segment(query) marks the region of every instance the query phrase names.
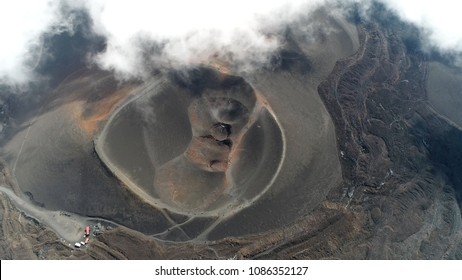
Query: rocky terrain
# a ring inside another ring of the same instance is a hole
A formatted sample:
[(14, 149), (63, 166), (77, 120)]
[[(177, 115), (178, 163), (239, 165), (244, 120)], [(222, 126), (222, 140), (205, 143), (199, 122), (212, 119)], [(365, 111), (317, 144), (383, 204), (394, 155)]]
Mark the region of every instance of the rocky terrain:
[[(6, 194), (0, 193), (0, 218), (2, 229), (0, 239), (0, 258), (5, 259), (462, 259), (461, 205), (462, 201), (462, 131), (450, 123), (430, 106), (427, 95), (427, 80), (430, 57), (424, 54), (415, 43), (410, 27), (398, 22), (382, 21), (379, 16), (376, 22), (359, 22), (360, 47), (354, 54), (338, 61), (328, 76), (318, 87), (318, 93), (333, 121), (342, 175), (341, 183), (329, 191), (327, 195), (316, 207), (295, 218), (285, 226), (239, 236), (197, 241), (173, 242), (163, 241), (121, 225), (92, 238), (87, 247), (78, 249), (69, 246), (48, 227), (18, 209)], [(281, 64), (274, 71), (281, 73), (286, 77), (303, 77), (303, 71), (307, 65), (302, 62)], [(3, 163), (1, 183), (14, 189), (15, 183), (7, 164)], [(289, 50), (304, 57), (303, 50)]]

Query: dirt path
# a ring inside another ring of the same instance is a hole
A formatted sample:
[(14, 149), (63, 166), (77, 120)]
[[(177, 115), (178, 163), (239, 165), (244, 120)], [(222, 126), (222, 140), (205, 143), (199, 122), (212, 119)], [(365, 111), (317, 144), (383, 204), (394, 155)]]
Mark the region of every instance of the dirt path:
[(67, 241), (73, 243), (81, 240), (86, 226), (88, 224), (87, 219), (74, 214), (65, 213), (60, 211), (50, 211), (36, 206), (31, 203), (20, 198), (14, 194), (12, 190), (7, 188), (4, 186), (0, 186), (0, 191), (7, 195), (18, 209), (27, 215), (37, 220), (51, 228), (55, 233)]

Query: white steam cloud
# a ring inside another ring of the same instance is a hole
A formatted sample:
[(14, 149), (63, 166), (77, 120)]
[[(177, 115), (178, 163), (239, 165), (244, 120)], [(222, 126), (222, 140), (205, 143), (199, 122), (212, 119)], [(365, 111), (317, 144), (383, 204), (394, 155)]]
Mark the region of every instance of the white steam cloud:
[(458, 52), (462, 52), (462, 19), (461, 14), (462, 2), (450, 0), (417, 0), (413, 1), (393, 0), (380, 0), (389, 8), (397, 13), (402, 19), (415, 25), (420, 28), (424, 36), (427, 40), (424, 42), (430, 47), (435, 47), (441, 51)]
[[(43, 32), (50, 29), (55, 25), (62, 21), (57, 9), (57, 5), (51, 5), (49, 0), (37, 0), (33, 1), (17, 0), (6, 3), (2, 3), (0, 10), (0, 32), (2, 39), (0, 46), (0, 79), (11, 79), (17, 82), (24, 82), (31, 78), (33, 66), (31, 60), (34, 56), (31, 52), (31, 50), (39, 56), (40, 50), (40, 37)], [(29, 65), (25, 64), (29, 61)]]
[[(225, 61), (233, 61), (243, 70), (265, 62), (272, 53), (283, 43), (274, 30), (301, 17), (305, 17), (315, 8), (330, 3), (357, 3), (367, 8), (372, 0), (350, 0), (346, 1), (326, 0), (253, 0), (236, 0), (232, 1), (200, 0), (193, 1), (183, 0), (149, 1), (138, 0), (122, 1), (98, 0), (16, 0), (3, 3), (0, 12), (0, 31), (2, 35), (2, 42), (0, 46), (0, 82), (7, 80), (20, 83), (29, 80), (33, 75), (33, 70), (41, 53), (41, 37), (44, 33), (57, 32), (70, 29), (69, 20), (63, 16), (61, 8), (63, 4), (70, 8), (87, 10), (91, 18), (93, 32), (106, 38), (107, 46), (105, 50), (92, 58), (100, 68), (113, 70), (123, 77), (142, 77), (146, 71), (147, 65), (154, 65), (180, 67), (214, 58)], [(417, 1), (379, 0), (407, 21), (415, 24), (421, 28), (427, 36), (429, 45), (444, 51), (462, 52), (462, 31), (459, 14), (460, 6), (456, 1), (444, 0), (435, 1), (423, 0)]]
[[(148, 63), (180, 67), (201, 61), (208, 60), (212, 57), (234, 62), (242, 68), (249, 68), (256, 64), (260, 64), (266, 61), (271, 53), (280, 45), (278, 38), (265, 32), (268, 27), (284, 24), (297, 17), (302, 13), (307, 13), (315, 7), (325, 2), (320, 0), (314, 1), (298, 0), (294, 1), (280, 0), (273, 1), (263, 0), (250, 1), (246, 0), (224, 1), (207, 0), (191, 1), (172, 0), (166, 1), (151, 1), (133, 0), (130, 5), (116, 1), (86, 1), (85, 5), (89, 10), (94, 23), (95, 32), (109, 39), (106, 51), (96, 57), (97, 63), (104, 68), (116, 70), (119, 74), (141, 76), (144, 72), (143, 63)], [(151, 48), (159, 48), (154, 56)]]

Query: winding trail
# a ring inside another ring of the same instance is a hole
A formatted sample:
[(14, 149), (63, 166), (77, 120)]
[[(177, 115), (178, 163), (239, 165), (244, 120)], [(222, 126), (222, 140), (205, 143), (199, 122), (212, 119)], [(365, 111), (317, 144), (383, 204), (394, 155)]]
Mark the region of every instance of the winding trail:
[[(256, 93), (258, 102), (252, 114), (253, 118), (257, 117), (263, 108), (267, 110), (274, 120), (279, 128), (282, 142), (282, 150), (280, 162), (275, 172), (267, 186), (263, 189), (261, 193), (250, 200), (244, 200), (234, 201), (224, 207), (211, 211), (200, 213), (196, 213), (182, 212), (172, 208), (171, 206), (153, 197), (136, 184), (110, 160), (104, 150), (102, 141), (106, 136), (108, 128), (113, 120), (124, 107), (135, 101), (150, 92), (157, 89), (165, 80), (161, 80), (143, 89), (140, 93), (136, 94), (115, 110), (105, 125), (99, 136), (94, 141), (96, 151), (101, 160), (113, 174), (127, 186), (129, 190), (133, 192), (145, 202), (157, 208), (164, 213), (163, 208), (168, 209), (174, 212), (197, 217), (215, 217), (225, 218), (249, 206), (255, 201), (259, 199), (271, 186), (275, 181), (284, 163), (286, 152), (286, 136), (279, 120), (266, 99), (260, 93)], [(252, 118), (247, 125), (243, 129), (245, 133), (256, 120)], [(165, 212), (164, 215), (175, 228), (176, 224)], [(229, 156), (232, 158), (235, 151), (234, 149)], [(227, 175), (228, 181), (231, 176), (228, 170)]]
[(32, 124), (36, 121), (38, 117), (35, 117), (28, 125), (28, 127), (26, 131), (26, 133), (24, 137), (19, 150), (15, 161), (12, 168), (12, 173), (14, 177), (15, 175), (15, 173), (16, 167), (20, 157), (23, 150), (23, 148), (27, 139), (29, 135)]

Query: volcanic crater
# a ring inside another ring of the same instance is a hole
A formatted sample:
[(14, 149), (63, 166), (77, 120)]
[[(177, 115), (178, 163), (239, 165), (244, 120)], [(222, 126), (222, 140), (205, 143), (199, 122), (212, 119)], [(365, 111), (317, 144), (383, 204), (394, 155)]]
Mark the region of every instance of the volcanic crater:
[[(236, 208), (241, 208), (255, 200), (270, 187), (278, 173), (283, 160), (284, 146), (284, 136), (275, 116), (268, 104), (242, 77), (225, 74), (207, 67), (200, 67), (195, 69), (196, 78), (189, 81), (178, 82), (178, 78), (167, 76), (162, 78), (162, 87), (147, 91), (143, 96), (127, 103), (116, 112), (108, 122), (98, 142), (98, 151), (108, 166), (113, 166), (125, 174), (129, 181), (125, 182), (128, 186), (133, 186), (142, 198), (156, 206), (161, 206), (175, 212), (189, 215), (214, 216), (232, 212)], [(141, 129), (135, 135), (144, 135), (144, 137), (130, 140), (131, 145), (124, 148), (138, 147), (130, 155), (135, 158), (138, 153), (148, 154), (150, 161), (139, 169), (133, 169), (131, 163), (135, 160), (126, 160), (124, 156), (119, 155), (118, 142), (113, 140), (129, 134), (124, 129)], [(130, 127), (124, 121), (128, 116), (141, 118), (146, 115), (146, 111), (150, 112), (149, 118), (144, 117), (143, 125), (136, 128)], [(240, 156), (244, 149), (256, 160), (251, 166), (239, 164)], [(158, 134), (165, 135), (177, 135), (173, 141), (157, 141)], [(249, 137), (253, 130), (259, 130), (258, 143)], [(271, 154), (273, 164), (268, 165), (264, 160), (264, 154)], [(181, 115), (174, 121), (165, 123), (160, 120), (169, 119), (171, 115)], [(135, 179), (140, 176), (140, 169), (144, 174), (140, 177), (151, 177), (143, 183)], [(158, 155), (167, 149), (171, 151), (163, 156)], [(170, 110), (161, 110), (167, 106)], [(269, 150), (275, 146), (279, 148)], [(240, 184), (235, 183), (238, 178)]]

